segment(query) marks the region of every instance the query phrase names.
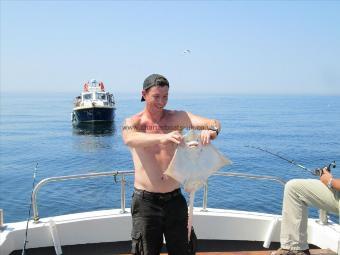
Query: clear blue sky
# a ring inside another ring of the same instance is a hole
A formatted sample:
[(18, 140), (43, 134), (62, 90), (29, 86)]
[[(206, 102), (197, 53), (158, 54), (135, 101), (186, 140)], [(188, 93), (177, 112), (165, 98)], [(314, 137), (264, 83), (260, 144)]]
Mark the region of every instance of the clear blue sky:
[[(214, 92), (228, 94), (340, 94), (340, 1), (252, 1), (176, 2), (170, 1), (160, 2), (70, 1), (1, 1), (1, 91), (36, 91), (79, 92), (83, 83), (92, 78), (102, 80), (113, 93), (118, 92), (140, 93), (143, 80), (149, 73), (162, 73), (169, 79), (172, 92)], [(191, 49), (190, 55), (182, 52), (187, 49)]]

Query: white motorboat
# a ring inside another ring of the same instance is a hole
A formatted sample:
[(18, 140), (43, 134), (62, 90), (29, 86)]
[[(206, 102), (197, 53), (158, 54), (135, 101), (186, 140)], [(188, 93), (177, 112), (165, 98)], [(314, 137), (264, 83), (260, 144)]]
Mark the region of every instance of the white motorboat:
[(115, 102), (113, 94), (105, 91), (104, 83), (93, 79), (91, 81), (84, 84), (83, 89), (80, 96), (76, 97), (74, 101), (74, 106), (71, 118), (73, 124), (86, 123), (93, 123), (112, 122), (114, 118)]
[[(113, 171), (67, 176), (53, 177), (42, 180), (36, 185), (32, 194), (33, 219), (28, 223), (27, 240), (27, 254), (42, 254), (46, 255), (53, 254), (94, 254), (98, 255), (109, 254), (128, 254), (130, 247), (131, 215), (129, 209), (125, 209), (125, 191), (126, 176), (133, 175), (133, 171)], [(211, 208), (207, 206), (207, 197), (208, 188), (207, 184), (204, 188), (203, 207), (194, 207), (194, 216), (193, 220), (196, 234), (199, 239), (198, 246), (198, 254), (268, 254), (270, 249), (278, 249), (281, 216), (277, 215), (246, 211)], [(41, 187), (51, 182), (101, 177), (112, 176), (121, 180), (121, 207), (116, 209), (94, 211), (43, 218), (39, 218), (37, 199), (38, 192)], [(308, 240), (312, 248), (312, 254), (340, 254), (340, 225), (328, 220), (323, 210), (320, 219), (308, 219)], [(1, 223), (0, 232), (0, 255), (10, 255), (21, 254), (25, 238), (26, 228), (26, 221), (11, 223)], [(262, 176), (228, 172), (216, 172), (219, 178), (235, 177), (257, 179), (264, 181), (275, 181), (281, 184), (286, 183), (280, 178), (269, 176)]]

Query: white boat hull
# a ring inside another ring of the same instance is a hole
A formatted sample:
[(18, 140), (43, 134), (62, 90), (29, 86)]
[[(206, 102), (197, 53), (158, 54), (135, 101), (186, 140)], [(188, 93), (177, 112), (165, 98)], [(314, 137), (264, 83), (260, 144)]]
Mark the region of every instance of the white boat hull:
[[(121, 213), (120, 209), (114, 209), (110, 210), (95, 211), (83, 213), (72, 214), (40, 219), (39, 223), (30, 222), (29, 227), (27, 248), (48, 247), (54, 245), (48, 222), (52, 219), (56, 225), (56, 232), (62, 246), (67, 245), (126, 241), (130, 240), (131, 220), (131, 216), (129, 212), (125, 213)], [(195, 208), (193, 221), (196, 233), (199, 239), (222, 240), (261, 241), (266, 241), (267, 236), (274, 219), (279, 218), (278, 224), (273, 230), (270, 241), (279, 242), (280, 224), (280, 217), (276, 215), (242, 211), (218, 209), (208, 209), (208, 211), (202, 211), (201, 208)], [(338, 224), (320, 225), (316, 219), (310, 219), (308, 225), (308, 242), (315, 245), (323, 249), (329, 249), (335, 252), (339, 250), (340, 234), (340, 229)], [(5, 224), (3, 229), (0, 233), (0, 255), (7, 255), (16, 250), (21, 250), (23, 246), (25, 235), (26, 222), (13, 223)]]

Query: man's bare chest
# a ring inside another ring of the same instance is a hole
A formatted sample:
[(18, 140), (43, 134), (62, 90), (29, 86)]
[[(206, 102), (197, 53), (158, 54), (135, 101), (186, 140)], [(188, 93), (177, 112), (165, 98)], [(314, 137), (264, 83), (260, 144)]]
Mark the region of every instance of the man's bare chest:
[(154, 122), (150, 122), (142, 123), (140, 126), (140, 130), (143, 132), (147, 133), (164, 134), (169, 133), (175, 131), (181, 131), (181, 127), (178, 123), (170, 121), (166, 122), (167, 121), (163, 121), (158, 123)]

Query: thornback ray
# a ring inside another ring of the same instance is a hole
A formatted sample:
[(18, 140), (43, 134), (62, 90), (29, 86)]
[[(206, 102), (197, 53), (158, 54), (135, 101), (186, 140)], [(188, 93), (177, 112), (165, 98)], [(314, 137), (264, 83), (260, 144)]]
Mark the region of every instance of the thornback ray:
[(224, 156), (211, 144), (203, 145), (200, 140), (200, 136), (191, 129), (184, 137), (184, 141), (178, 146), (172, 159), (167, 169), (164, 173), (165, 174), (173, 178), (182, 184), (185, 191), (190, 193), (189, 213), (188, 222), (188, 240), (190, 240), (192, 221), (194, 198), (195, 192), (207, 182), (208, 177), (221, 168), (232, 163), (229, 159)]

